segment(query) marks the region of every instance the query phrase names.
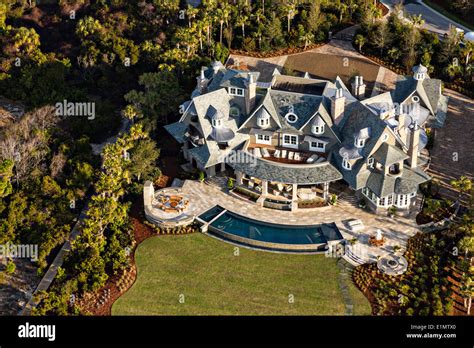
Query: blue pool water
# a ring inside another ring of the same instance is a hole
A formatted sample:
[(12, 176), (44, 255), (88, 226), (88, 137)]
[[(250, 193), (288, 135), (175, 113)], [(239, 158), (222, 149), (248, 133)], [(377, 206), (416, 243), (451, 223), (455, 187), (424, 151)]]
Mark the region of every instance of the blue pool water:
[[(254, 220), (243, 217), (228, 211), (222, 215), (211, 223), (211, 226), (230, 234), (254, 240), (273, 243), (290, 244), (320, 244), (325, 243), (329, 240), (338, 240), (343, 238), (335, 224), (324, 224), (312, 226), (291, 226), (272, 224)], [(224, 210), (220, 207), (221, 209), (218, 214), (214, 212), (214, 217)], [(204, 214), (210, 213), (212, 209)]]
[(209, 222), (223, 211), (225, 209), (219, 206), (214, 206), (214, 207), (205, 212), (199, 216), (199, 218), (206, 222)]

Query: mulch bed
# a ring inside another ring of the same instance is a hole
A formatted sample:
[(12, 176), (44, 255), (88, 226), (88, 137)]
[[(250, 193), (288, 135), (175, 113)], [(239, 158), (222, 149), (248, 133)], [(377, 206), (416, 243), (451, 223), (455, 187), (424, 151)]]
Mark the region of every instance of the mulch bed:
[(231, 50), (230, 53), (236, 55), (240, 55), (257, 58), (269, 58), (301, 53), (323, 46), (327, 44), (327, 42), (322, 43), (307, 45), (306, 49), (302, 48), (288, 48), (282, 49), (266, 52), (250, 52), (243, 50)]

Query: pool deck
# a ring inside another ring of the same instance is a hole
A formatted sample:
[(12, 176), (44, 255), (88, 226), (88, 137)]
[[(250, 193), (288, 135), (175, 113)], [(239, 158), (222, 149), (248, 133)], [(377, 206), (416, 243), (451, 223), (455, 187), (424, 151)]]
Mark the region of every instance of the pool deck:
[[(335, 206), (307, 209), (300, 209), (294, 212), (277, 210), (265, 208), (243, 199), (228, 194), (225, 189), (209, 184), (196, 181), (186, 180), (182, 187), (182, 192), (190, 201), (188, 213), (197, 216), (217, 205), (237, 214), (253, 219), (270, 223), (286, 225), (315, 225), (334, 222), (345, 239), (350, 240), (357, 237), (359, 248), (365, 256), (366, 261), (393, 251), (393, 246), (397, 245), (401, 247), (401, 253), (405, 250), (407, 240), (419, 230), (413, 218), (401, 217), (390, 218), (372, 213), (358, 208), (348, 195), (346, 200), (344, 193), (340, 196), (339, 202)], [(368, 245), (369, 236), (375, 234), (376, 229), (381, 229), (386, 240), (384, 247), (372, 247)], [(342, 221), (350, 219), (358, 219), (362, 221), (365, 227), (360, 231), (354, 232), (347, 229)]]

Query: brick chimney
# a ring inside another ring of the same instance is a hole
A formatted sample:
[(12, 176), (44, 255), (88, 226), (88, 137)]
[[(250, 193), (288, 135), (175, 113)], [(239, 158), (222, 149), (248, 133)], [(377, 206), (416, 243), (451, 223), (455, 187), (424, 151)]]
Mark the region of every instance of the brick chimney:
[(344, 114), (345, 106), (345, 101), (346, 99), (343, 94), (343, 88), (342, 90), (341, 88), (336, 90), (336, 94), (335, 95), (331, 100), (331, 115), (335, 124), (338, 125), (342, 119)]
[(245, 111), (248, 116), (251, 113), (255, 106), (256, 100), (256, 92), (257, 82), (256, 82), (254, 74), (250, 73), (249, 73), (246, 81), (245, 98)]
[(408, 151), (408, 155), (410, 156), (409, 160), (410, 164), (410, 168), (416, 168), (418, 164), (417, 162), (418, 158), (419, 148), (419, 142), (421, 130), (421, 129), (416, 121), (409, 127), (411, 128), (411, 132)]

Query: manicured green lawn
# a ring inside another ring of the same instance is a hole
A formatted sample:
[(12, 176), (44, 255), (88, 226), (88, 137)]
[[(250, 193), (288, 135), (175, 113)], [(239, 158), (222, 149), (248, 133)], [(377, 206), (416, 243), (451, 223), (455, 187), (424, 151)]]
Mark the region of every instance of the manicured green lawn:
[[(132, 288), (114, 304), (112, 311), (113, 315), (344, 315), (344, 307), (341, 294), (337, 284), (337, 273), (336, 260), (322, 255), (293, 255), (270, 253), (239, 248), (240, 256), (234, 256), (234, 246), (201, 234), (193, 234), (182, 236), (161, 236), (148, 239), (139, 246), (136, 255), (138, 270), (138, 278)], [(371, 314), (368, 302), (362, 294), (355, 288), (351, 291), (355, 305), (355, 314), (364, 315)], [(294, 296), (294, 303), (289, 303), (290, 295)], [(184, 303), (180, 303), (180, 296), (184, 295)]]

